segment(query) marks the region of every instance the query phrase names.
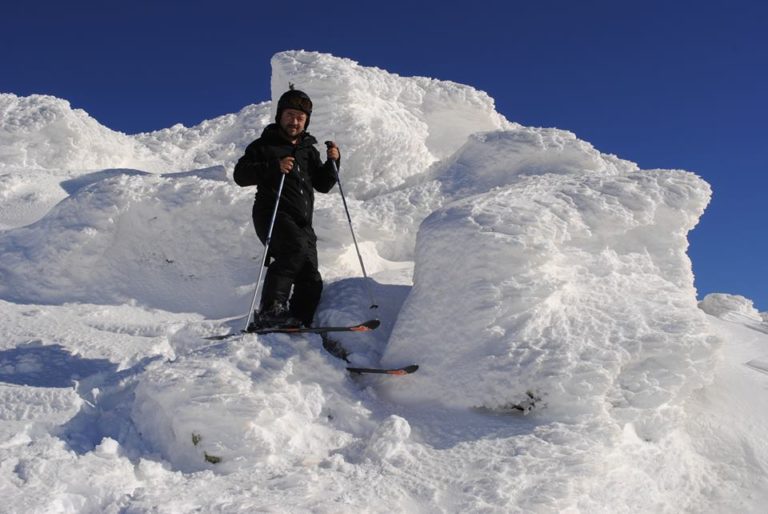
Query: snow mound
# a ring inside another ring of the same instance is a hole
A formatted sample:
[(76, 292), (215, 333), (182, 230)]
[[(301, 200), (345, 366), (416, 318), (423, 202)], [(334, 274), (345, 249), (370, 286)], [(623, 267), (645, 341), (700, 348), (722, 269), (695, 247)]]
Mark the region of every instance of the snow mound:
[(754, 306), (752, 300), (742, 296), (718, 293), (707, 294), (699, 304), (700, 309), (708, 314), (727, 321), (750, 322), (763, 322), (765, 313), (761, 314)]
[(151, 175), (128, 170), (119, 170), (81, 177), (68, 183), (73, 192), (40, 221), (23, 228), (0, 233), (0, 247), (3, 257), (0, 267), (0, 296), (13, 301), (39, 303), (85, 302), (115, 304), (132, 301), (173, 312), (198, 312), (213, 316), (223, 316), (243, 311), (249, 292), (238, 288), (255, 280), (254, 261), (261, 253), (250, 222), (250, 194), (234, 186), (220, 167), (197, 173), (164, 175)]
[[(336, 369), (313, 348), (286, 336), (271, 336), (277, 347), (262, 343), (253, 335), (234, 343), (234, 350), (221, 345), (200, 349), (144, 374), (136, 390), (132, 417), (141, 434), (177, 469), (188, 472), (210, 469), (228, 474), (244, 466), (254, 471), (322, 461), (332, 450), (348, 445), (354, 438), (352, 434), (334, 427), (329, 421), (338, 413), (335, 383), (340, 382), (342, 371)], [(369, 413), (365, 408), (350, 405), (345, 413), (348, 422), (358, 416), (363, 424)]]
[(598, 151), (590, 144), (577, 138), (572, 132), (555, 129), (516, 127), (502, 131), (482, 132), (470, 135), (462, 146), (448, 158), (433, 166), (429, 172), (409, 179), (408, 183), (395, 191), (372, 198), (363, 209), (358, 209), (357, 225), (374, 239), (378, 250), (385, 257), (394, 260), (412, 260), (419, 223), (432, 212), (453, 201), (516, 183), (531, 176), (550, 173), (565, 174), (580, 172), (613, 175), (632, 172), (638, 169), (636, 164)]
[(489, 191), (496, 188), (513, 184), (526, 177), (545, 174), (570, 174), (581, 173), (611, 175), (627, 173), (638, 169), (636, 164), (598, 151), (589, 143), (579, 139), (571, 132), (556, 129), (520, 127), (503, 131), (485, 132), (473, 134), (457, 152), (441, 164), (434, 173), (435, 177), (448, 199), (455, 199)]
[(157, 164), (157, 159), (128, 135), (108, 129), (100, 124), (81, 109), (72, 109), (69, 102), (51, 96), (37, 95), (22, 98), (12, 94), (0, 94), (0, 111), (3, 122), (0, 128), (0, 168), (13, 167), (90, 170), (112, 167), (151, 167)]
[(197, 169), (223, 164), (232, 165), (238, 157), (246, 144), (257, 137), (269, 120), (269, 103), (248, 106), (236, 114), (225, 115), (190, 128), (179, 124), (167, 129), (133, 136), (114, 131), (100, 124), (81, 109), (75, 109), (65, 100), (43, 95), (21, 97), (11, 94), (0, 94), (0, 115), (3, 121), (0, 125), (0, 170), (22, 168), (57, 170), (93, 171), (108, 168), (132, 168), (156, 173)]
[(385, 365), (423, 363), (417, 376), (391, 385), (392, 397), (405, 402), (439, 401), (444, 404), (510, 410), (533, 395), (544, 400), (552, 417), (577, 419), (606, 412), (624, 422), (636, 422), (654, 435), (662, 428), (661, 412), (681, 403), (687, 392), (707, 381), (715, 341), (696, 304), (686, 236), (698, 220), (711, 195), (707, 184), (691, 173), (658, 170), (619, 174), (572, 172), (520, 177), (515, 184), (449, 203), (423, 221), (417, 240), (413, 289), (400, 314), (384, 357)]

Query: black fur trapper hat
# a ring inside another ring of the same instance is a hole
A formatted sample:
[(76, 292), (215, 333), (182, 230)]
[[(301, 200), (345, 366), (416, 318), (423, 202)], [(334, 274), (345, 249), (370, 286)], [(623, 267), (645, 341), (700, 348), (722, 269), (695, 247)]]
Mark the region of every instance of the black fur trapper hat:
[(305, 124), (305, 129), (309, 126), (313, 105), (311, 100), (307, 94), (302, 91), (294, 89), (294, 84), (289, 84), (289, 90), (282, 95), (278, 101), (275, 122), (279, 124), (282, 113), (285, 109), (295, 109), (303, 112), (308, 116)]

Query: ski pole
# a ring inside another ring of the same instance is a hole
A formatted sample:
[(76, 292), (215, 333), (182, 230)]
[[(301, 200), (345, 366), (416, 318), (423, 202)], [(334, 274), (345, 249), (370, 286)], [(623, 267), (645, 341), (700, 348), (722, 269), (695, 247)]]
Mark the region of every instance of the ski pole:
[[(365, 279), (367, 290), (371, 304), (370, 309), (377, 309), (378, 306), (375, 302), (370, 284), (370, 281), (365, 268), (360, 250), (353, 227), (351, 218), (343, 190), (336, 162), (332, 160), (332, 163), (341, 196), (348, 221), (353, 240), (361, 267), (362, 272)], [(325, 141), (326, 147), (330, 147), (333, 143), (330, 141)]]
[(280, 181), (276, 200), (267, 236), (265, 242), (265, 246), (262, 260), (256, 285), (252, 301), (247, 317), (246, 324), (243, 331), (247, 331), (249, 324), (250, 326), (251, 316), (254, 311), (259, 288), (262, 281), (262, 277), (268, 254), (268, 251), (277, 214), (286, 174), (283, 173)]

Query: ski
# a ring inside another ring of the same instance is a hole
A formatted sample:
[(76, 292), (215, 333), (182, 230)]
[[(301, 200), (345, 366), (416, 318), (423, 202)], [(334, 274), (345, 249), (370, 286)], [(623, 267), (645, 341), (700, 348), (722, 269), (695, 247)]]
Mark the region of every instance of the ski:
[(372, 319), (359, 324), (346, 326), (301, 327), (273, 328), (258, 329), (254, 331), (248, 332), (257, 334), (278, 333), (300, 334), (301, 333), (317, 333), (321, 334), (331, 332), (365, 332), (374, 330), (379, 327), (380, 323), (379, 319)]
[(347, 367), (346, 369), (350, 372), (359, 374), (372, 373), (376, 374), (399, 375), (405, 375), (413, 373), (419, 369), (418, 365), (414, 364), (400, 368), (365, 368)]
[(330, 332), (366, 332), (374, 330), (379, 327), (380, 323), (379, 319), (372, 319), (356, 325), (340, 326), (302, 327), (290, 327), (282, 328), (278, 327), (258, 329), (253, 331), (244, 331), (220, 335), (206, 337), (205, 339), (212, 340), (223, 340), (231, 337), (248, 333), (257, 334), (282, 333), (293, 334), (300, 334), (313, 333), (322, 334)]

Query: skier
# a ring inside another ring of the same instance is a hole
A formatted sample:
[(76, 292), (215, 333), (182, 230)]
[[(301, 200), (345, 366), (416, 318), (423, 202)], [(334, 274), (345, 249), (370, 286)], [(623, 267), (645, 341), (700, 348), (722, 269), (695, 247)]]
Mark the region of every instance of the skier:
[(317, 140), (305, 130), (309, 124), (313, 106), (309, 96), (291, 86), (278, 100), (275, 123), (268, 125), (258, 139), (249, 144), (234, 168), (234, 180), (241, 187), (256, 185), (257, 189), (252, 215), (257, 235), (264, 245), (266, 242), (282, 176), (286, 175), (269, 245), (268, 265), (259, 308), (247, 330), (276, 327), (311, 326), (324, 284), (319, 272), (316, 244), (317, 238), (312, 226), (314, 190), (324, 193), (329, 192), (337, 181), (333, 161), (340, 165), (340, 150), (334, 142), (327, 142), (327, 161), (323, 163), (315, 146)]

